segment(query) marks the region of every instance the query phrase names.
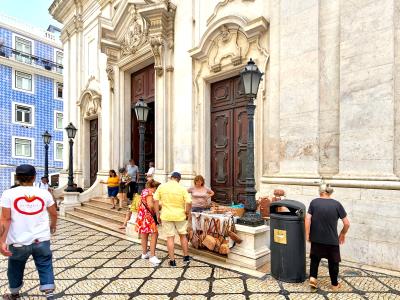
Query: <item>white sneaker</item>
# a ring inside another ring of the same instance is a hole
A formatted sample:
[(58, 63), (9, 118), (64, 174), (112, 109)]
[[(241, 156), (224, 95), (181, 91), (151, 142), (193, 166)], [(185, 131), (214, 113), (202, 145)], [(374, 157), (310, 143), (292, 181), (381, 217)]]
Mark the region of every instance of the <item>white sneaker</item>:
[(142, 254), (141, 257), (143, 259), (148, 259), (150, 256), (151, 255), (147, 252), (146, 254)]
[(150, 256), (149, 262), (153, 263), (151, 264), (157, 265), (161, 263), (161, 259), (160, 261), (156, 256), (152, 256), (151, 258)]

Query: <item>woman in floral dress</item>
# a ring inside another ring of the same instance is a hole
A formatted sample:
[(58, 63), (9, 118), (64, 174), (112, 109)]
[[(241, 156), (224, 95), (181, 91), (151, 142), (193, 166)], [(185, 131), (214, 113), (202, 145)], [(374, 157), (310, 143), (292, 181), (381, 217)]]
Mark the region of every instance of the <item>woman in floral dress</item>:
[[(157, 225), (154, 218), (155, 214), (153, 206), (153, 194), (157, 188), (160, 184), (160, 183), (152, 179), (146, 183), (146, 188), (142, 191), (141, 196), (141, 201), (139, 206), (136, 224), (136, 228), (137, 232), (141, 235), (142, 255), (142, 259), (146, 259), (149, 258), (149, 261), (155, 265), (157, 265), (161, 262), (155, 255), (155, 250), (158, 236), (158, 232)], [(151, 234), (150, 249), (149, 253), (147, 247), (149, 234)]]

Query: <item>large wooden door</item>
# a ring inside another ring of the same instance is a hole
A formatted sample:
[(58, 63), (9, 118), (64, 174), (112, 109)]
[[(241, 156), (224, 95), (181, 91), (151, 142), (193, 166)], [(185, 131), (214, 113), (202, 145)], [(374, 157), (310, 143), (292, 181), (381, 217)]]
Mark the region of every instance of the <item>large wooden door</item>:
[[(150, 108), (148, 118), (146, 123), (145, 140), (145, 164), (146, 172), (150, 161), (154, 162), (155, 154), (154, 130), (155, 120), (155, 110), (154, 83), (155, 77), (154, 64), (151, 65), (131, 75), (132, 98), (130, 99), (133, 106), (139, 98), (143, 98)], [(138, 125), (134, 109), (132, 109), (131, 116), (131, 156), (138, 166), (139, 161), (139, 138)]]
[(90, 120), (89, 132), (90, 138), (90, 185), (91, 185), (95, 182), (98, 170), (98, 119), (92, 119), (94, 120)]
[(225, 204), (244, 202), (245, 198), (246, 159), (247, 141), (247, 130), (248, 122), (246, 110), (246, 99), (239, 92), (239, 77), (235, 77), (215, 83), (211, 85), (211, 180), (211, 187), (215, 192), (214, 201)]

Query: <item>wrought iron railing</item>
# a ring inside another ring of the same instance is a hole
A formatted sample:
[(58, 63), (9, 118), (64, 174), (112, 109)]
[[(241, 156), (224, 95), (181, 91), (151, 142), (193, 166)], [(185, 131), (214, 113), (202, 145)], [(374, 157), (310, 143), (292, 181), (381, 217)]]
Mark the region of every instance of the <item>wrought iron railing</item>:
[(49, 71), (55, 71), (62, 74), (63, 65), (48, 59), (33, 55), (4, 45), (0, 45), (0, 57), (10, 58), (28, 64), (33, 64), (37, 66), (42, 67)]

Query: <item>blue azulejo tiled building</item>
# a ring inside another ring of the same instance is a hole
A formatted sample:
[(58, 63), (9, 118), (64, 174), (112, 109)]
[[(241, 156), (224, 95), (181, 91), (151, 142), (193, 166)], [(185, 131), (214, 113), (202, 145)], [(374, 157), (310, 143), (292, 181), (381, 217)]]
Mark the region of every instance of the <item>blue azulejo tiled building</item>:
[(37, 182), (44, 173), (45, 151), (42, 134), (47, 130), (52, 136), (49, 146), (49, 176), (52, 185), (58, 185), (58, 174), (63, 166), (63, 110), (63, 94), (62, 59), (63, 55), (61, 43), (53, 27), (48, 27), (52, 32), (34, 28), (9, 17), (0, 15), (0, 193), (14, 184), (14, 172), (16, 166), (25, 163), (34, 165), (37, 169)]

